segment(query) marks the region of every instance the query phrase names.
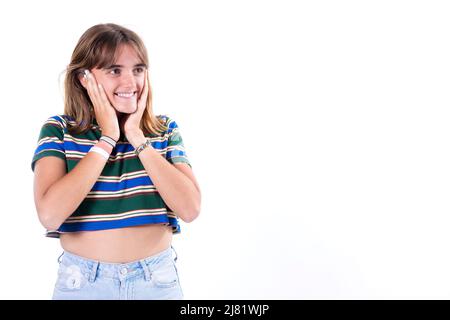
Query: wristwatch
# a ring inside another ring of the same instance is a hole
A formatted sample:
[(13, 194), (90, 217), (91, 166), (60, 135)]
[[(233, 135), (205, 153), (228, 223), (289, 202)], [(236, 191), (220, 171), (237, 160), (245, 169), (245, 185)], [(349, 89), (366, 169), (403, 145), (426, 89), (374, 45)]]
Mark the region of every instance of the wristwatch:
[(138, 157), (139, 154), (142, 150), (150, 145), (151, 145), (151, 140), (149, 139), (147, 139), (147, 141), (139, 146), (135, 149), (135, 153)]

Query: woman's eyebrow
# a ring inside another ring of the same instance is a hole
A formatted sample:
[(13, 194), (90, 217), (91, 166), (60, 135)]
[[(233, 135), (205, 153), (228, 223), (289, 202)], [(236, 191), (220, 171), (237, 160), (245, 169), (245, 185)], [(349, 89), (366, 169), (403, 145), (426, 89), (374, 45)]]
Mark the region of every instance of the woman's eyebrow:
[[(115, 68), (122, 68), (125, 66), (121, 65), (111, 65), (111, 66), (104, 68), (107, 70)], [(146, 67), (146, 64), (141, 63), (139, 64), (134, 65), (134, 67)]]

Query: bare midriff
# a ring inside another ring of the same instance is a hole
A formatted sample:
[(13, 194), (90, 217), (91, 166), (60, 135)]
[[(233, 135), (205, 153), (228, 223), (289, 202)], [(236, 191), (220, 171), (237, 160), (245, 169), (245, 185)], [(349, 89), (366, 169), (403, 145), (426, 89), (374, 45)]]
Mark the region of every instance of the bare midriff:
[(126, 263), (140, 260), (156, 254), (169, 248), (171, 244), (173, 235), (171, 226), (157, 224), (155, 225), (148, 225), (106, 230), (64, 233), (60, 235), (60, 242), (63, 249), (68, 252), (85, 258), (102, 262), (113, 263)]

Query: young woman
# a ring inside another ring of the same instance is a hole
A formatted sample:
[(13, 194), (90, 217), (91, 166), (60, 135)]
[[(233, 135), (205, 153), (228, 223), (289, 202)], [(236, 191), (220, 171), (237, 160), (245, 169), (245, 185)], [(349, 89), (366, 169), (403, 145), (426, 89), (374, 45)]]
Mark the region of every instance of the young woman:
[(200, 189), (187, 156), (177, 123), (167, 115), (154, 116), (152, 109), (152, 96), (147, 71), (149, 63), (146, 48), (137, 33), (116, 24), (101, 24), (89, 28), (81, 37), (73, 52), (65, 77), (65, 114), (50, 117), (42, 127), (32, 162), (34, 174), (34, 197), (38, 216), (49, 237), (58, 237), (64, 251), (59, 262), (58, 276), (52, 299), (182, 299), (183, 295), (173, 254), (172, 235), (180, 232), (178, 218), (190, 223), (199, 215), (201, 198)]

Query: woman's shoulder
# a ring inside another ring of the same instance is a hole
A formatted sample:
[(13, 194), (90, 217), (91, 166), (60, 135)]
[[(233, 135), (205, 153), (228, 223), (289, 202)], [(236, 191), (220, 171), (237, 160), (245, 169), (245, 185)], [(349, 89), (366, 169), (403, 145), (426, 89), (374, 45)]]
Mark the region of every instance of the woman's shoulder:
[(46, 126), (50, 125), (53, 127), (59, 128), (60, 131), (65, 134), (71, 134), (70, 131), (77, 124), (76, 119), (75, 119), (71, 116), (64, 114), (57, 114), (52, 116), (48, 117), (44, 124), (44, 126)]
[(166, 131), (170, 131), (173, 127), (176, 127), (177, 125), (174, 119), (170, 115), (166, 114), (163, 114), (154, 116), (166, 127)]
[(159, 115), (155, 115), (155, 116), (160, 122), (161, 120), (163, 124), (166, 124), (169, 118), (167, 114), (161, 114)]
[(72, 120), (69, 116), (62, 114), (58, 114), (56, 115), (50, 116), (45, 120), (45, 124), (49, 124), (58, 125), (65, 128), (70, 121), (72, 121)]
[(162, 120), (162, 123), (166, 126), (168, 130), (178, 127), (177, 123), (176, 122), (173, 117), (167, 114), (164, 114), (160, 115), (156, 115), (155, 117)]

